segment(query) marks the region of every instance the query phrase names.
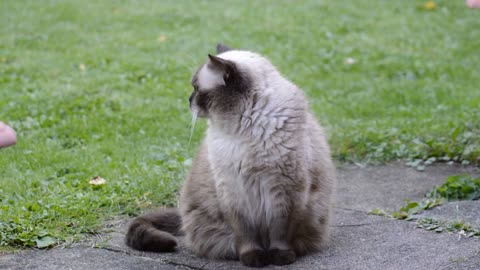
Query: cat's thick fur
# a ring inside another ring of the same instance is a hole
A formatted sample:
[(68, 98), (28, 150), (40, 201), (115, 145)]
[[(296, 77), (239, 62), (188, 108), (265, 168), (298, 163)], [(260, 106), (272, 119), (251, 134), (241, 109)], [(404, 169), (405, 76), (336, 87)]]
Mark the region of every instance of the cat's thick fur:
[(197, 255), (212, 258), (240, 259), (247, 266), (282, 265), (294, 262), (297, 256), (320, 249), (327, 241), (335, 177), (335, 171), (324, 133), (317, 122), (309, 111), (303, 92), (295, 85), (283, 77), (267, 59), (255, 53), (244, 51), (230, 50), (223, 46), (218, 46), (219, 54), (215, 56), (209, 55), (209, 61), (196, 72), (192, 80), (194, 90), (190, 98), (192, 112), (208, 119), (207, 135), (198, 152), (180, 195), (180, 213), (173, 209), (165, 209), (139, 217), (132, 223), (127, 234), (127, 244), (140, 250), (167, 251), (173, 250), (176, 244), (174, 236), (183, 231), (187, 246)]

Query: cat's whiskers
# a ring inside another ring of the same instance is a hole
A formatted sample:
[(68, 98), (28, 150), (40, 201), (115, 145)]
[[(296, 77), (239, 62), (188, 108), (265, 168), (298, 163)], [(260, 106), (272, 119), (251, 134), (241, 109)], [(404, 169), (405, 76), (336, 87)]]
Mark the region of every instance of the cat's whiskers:
[(193, 137), (194, 130), (197, 118), (198, 118), (198, 111), (196, 110), (192, 110), (192, 116), (191, 127), (189, 139), (188, 145), (190, 146), (192, 137)]

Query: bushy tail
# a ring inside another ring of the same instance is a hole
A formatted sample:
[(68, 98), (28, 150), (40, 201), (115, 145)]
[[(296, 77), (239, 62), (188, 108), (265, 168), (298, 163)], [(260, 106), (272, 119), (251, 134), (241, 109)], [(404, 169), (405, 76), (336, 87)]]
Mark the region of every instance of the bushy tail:
[(153, 212), (137, 217), (130, 225), (126, 235), (126, 244), (132, 248), (143, 251), (167, 252), (174, 251), (177, 244), (175, 237), (181, 234), (181, 217), (177, 208), (163, 208)]

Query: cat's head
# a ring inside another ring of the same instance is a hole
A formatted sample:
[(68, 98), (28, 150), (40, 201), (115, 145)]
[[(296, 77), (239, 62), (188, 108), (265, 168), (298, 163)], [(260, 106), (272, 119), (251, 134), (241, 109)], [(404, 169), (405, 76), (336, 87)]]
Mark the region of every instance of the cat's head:
[(220, 44), (217, 47), (217, 56), (208, 54), (208, 61), (195, 72), (192, 79), (192, 85), (194, 89), (189, 99), (192, 112), (200, 117), (205, 117), (209, 118), (215, 115), (228, 115), (241, 113), (252, 98), (252, 90), (255, 79), (255, 74), (258, 69), (256, 66), (261, 64), (265, 59), (257, 54), (245, 51), (233, 50), (224, 45)]

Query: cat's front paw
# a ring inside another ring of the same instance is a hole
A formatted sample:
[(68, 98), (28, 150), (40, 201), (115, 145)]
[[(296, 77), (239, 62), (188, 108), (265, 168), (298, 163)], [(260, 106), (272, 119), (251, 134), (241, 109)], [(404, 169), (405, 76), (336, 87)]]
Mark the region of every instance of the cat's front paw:
[(268, 257), (264, 250), (250, 250), (240, 254), (240, 261), (245, 265), (251, 267), (263, 267), (267, 265), (268, 265)]
[(275, 248), (268, 250), (268, 255), (269, 263), (275, 265), (282, 266), (280, 265), (285, 265), (293, 263), (296, 259), (296, 255), (294, 251), (289, 249), (285, 250), (282, 250)]

